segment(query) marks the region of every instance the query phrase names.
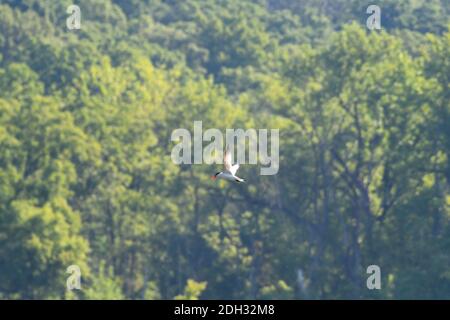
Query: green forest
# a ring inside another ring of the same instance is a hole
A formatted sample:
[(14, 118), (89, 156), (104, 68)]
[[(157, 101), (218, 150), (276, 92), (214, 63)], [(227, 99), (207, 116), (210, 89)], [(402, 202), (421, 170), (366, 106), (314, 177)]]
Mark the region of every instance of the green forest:
[[(450, 0), (0, 0), (0, 299), (450, 299)], [(247, 182), (211, 181), (210, 176), (222, 168), (219, 164), (176, 165), (171, 159), (171, 134), (177, 127), (192, 130), (194, 121), (202, 121), (204, 128), (280, 129), (279, 170), (276, 175), (260, 175), (260, 165), (242, 164), (239, 173)], [(367, 7), (373, 3), (381, 7), (381, 30), (367, 28)], [(66, 285), (69, 265), (80, 266), (82, 289), (68, 290)], [(367, 289), (367, 268), (373, 264), (381, 269), (381, 289)], [(68, 7), (73, 4), (80, 6), (81, 29), (67, 28)]]

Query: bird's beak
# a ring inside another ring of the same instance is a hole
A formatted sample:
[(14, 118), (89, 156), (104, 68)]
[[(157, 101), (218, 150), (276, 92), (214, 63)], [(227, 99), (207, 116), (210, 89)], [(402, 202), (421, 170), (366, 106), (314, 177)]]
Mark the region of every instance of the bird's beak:
[(213, 180), (216, 180), (217, 177), (215, 176), (211, 176), (212, 181)]

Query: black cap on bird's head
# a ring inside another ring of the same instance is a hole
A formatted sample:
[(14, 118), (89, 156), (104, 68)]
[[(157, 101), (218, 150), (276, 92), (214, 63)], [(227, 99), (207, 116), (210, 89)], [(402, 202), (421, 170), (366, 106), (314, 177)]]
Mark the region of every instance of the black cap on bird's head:
[(211, 176), (211, 179), (215, 180), (219, 174), (223, 173), (222, 172), (218, 172), (213, 176)]

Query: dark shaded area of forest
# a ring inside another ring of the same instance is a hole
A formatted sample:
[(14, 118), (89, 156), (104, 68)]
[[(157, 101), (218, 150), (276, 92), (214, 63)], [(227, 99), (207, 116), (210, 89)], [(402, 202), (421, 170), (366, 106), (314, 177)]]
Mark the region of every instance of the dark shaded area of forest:
[[(450, 65), (449, 0), (387, 0), (383, 1), (345, 0), (166, 0), (0, 0), (0, 299), (388, 299), (450, 299)], [(261, 176), (258, 165), (242, 165), (238, 173), (248, 181), (244, 185), (209, 180), (220, 165), (175, 165), (171, 160), (171, 132), (177, 128), (191, 129), (196, 120), (203, 121), (203, 128), (280, 128), (280, 169), (276, 176)], [(82, 290), (66, 291), (67, 267), (76, 264), (82, 269)], [(73, 3), (81, 8), (81, 30), (67, 30), (67, 7)], [(367, 30), (368, 4), (380, 5), (382, 30)], [(367, 290), (368, 265), (380, 265), (382, 290)]]

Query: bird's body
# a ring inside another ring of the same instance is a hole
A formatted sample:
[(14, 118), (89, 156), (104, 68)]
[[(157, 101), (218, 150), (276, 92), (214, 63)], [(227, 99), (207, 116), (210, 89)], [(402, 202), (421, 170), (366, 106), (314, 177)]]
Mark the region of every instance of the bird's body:
[(236, 173), (239, 168), (239, 164), (231, 165), (231, 155), (228, 146), (224, 156), (224, 171), (218, 172), (213, 176), (212, 177), (213, 180), (218, 179), (222, 179), (230, 181), (241, 182), (245, 182), (245, 180), (241, 178), (236, 176)]
[(214, 179), (222, 179), (230, 181), (241, 182), (245, 182), (245, 180), (234, 175), (233, 175), (229, 172), (218, 172), (214, 177)]

